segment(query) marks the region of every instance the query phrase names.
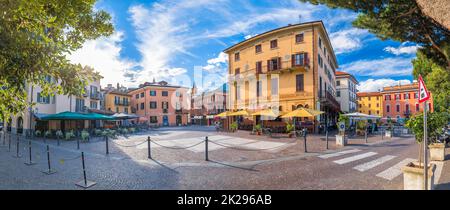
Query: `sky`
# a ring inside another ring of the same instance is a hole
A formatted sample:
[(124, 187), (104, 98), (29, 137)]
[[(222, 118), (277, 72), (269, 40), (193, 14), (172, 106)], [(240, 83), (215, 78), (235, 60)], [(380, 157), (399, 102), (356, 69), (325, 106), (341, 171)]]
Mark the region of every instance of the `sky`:
[(345, 9), (331, 9), (323, 5), (314, 5), (293, 0), (157, 0), (99, 0), (95, 6), (95, 10), (104, 10), (111, 14), (115, 32), (110, 36), (88, 41), (81, 48), (68, 56), (72, 62), (91, 66), (104, 77), (101, 81), (102, 86), (119, 83), (127, 87), (135, 87), (145, 82), (165, 80), (172, 84), (191, 87), (194, 81), (200, 92), (210, 90), (226, 82), (227, 55), (222, 52), (226, 48), (246, 39), (273, 29), (297, 23), (322, 20), (330, 37), (339, 65), (338, 71), (344, 71), (353, 74), (359, 82), (358, 91), (376, 91), (385, 86), (412, 83), (412, 61), (419, 45), (409, 42), (402, 43), (391, 40), (381, 40), (366, 30), (355, 28), (351, 24), (358, 14)]

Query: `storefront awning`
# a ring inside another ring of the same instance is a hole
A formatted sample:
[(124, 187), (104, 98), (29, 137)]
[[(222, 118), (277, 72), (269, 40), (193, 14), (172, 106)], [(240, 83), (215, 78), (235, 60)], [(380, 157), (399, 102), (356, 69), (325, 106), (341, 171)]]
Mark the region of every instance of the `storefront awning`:
[(60, 112), (62, 113), (54, 114), (50, 114), (46, 116), (40, 118), (40, 120), (114, 120), (117, 118), (113, 117), (95, 113), (86, 113), (66, 112)]

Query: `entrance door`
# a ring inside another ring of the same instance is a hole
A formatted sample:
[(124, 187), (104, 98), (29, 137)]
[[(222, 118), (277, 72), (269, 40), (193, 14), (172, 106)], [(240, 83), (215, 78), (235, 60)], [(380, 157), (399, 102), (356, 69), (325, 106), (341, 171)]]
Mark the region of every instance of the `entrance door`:
[(169, 126), (168, 116), (164, 115), (166, 116), (163, 116), (163, 126)]
[(182, 119), (181, 115), (177, 115), (176, 118), (176, 124), (177, 126), (182, 124)]

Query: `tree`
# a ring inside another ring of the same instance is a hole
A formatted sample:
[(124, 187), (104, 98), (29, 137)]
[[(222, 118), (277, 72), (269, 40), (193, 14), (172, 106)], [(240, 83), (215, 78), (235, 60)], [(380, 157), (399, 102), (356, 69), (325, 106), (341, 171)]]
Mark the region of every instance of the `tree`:
[[(100, 10), (94, 10), (95, 0), (0, 0), (0, 48), (0, 99), (0, 120), (11, 114), (16, 114), (32, 104), (27, 103), (26, 84), (33, 84), (43, 88), (43, 95), (63, 94), (81, 96), (84, 92), (84, 88), (89, 81), (97, 80), (100, 76), (93, 69), (72, 63), (65, 57), (72, 52), (80, 48), (85, 41), (111, 35), (114, 29), (110, 22), (111, 18), (107, 12)], [(54, 83), (45, 81), (48, 75), (59, 82)]]
[(442, 67), (433, 62), (432, 60), (427, 58), (420, 50), (417, 54), (417, 58), (413, 60), (413, 65), (414, 67), (413, 74), (416, 79), (421, 74), (426, 84), (428, 89), (432, 94), (435, 111), (442, 112), (449, 112), (450, 102), (450, 71), (447, 71)]
[(382, 40), (390, 39), (402, 42), (408, 41), (418, 43), (421, 47), (420, 51), (428, 58), (432, 60), (437, 64), (450, 71), (450, 31), (445, 27), (440, 24), (433, 19), (423, 13), (416, 1), (410, 0), (299, 0), (303, 2), (309, 2), (313, 4), (324, 4), (332, 8), (345, 8), (359, 13), (358, 17), (353, 23), (354, 27), (365, 29), (374, 34)]

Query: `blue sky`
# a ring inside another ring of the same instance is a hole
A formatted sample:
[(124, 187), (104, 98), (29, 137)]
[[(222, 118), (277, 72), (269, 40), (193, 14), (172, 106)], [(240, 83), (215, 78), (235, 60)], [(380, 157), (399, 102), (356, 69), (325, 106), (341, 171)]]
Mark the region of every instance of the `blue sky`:
[[(295, 23), (322, 20), (328, 32), (340, 66), (338, 70), (352, 73), (360, 82), (360, 91), (375, 91), (383, 86), (411, 82), (412, 62), (418, 45), (414, 43), (402, 43), (389, 40), (382, 41), (367, 31), (352, 27), (351, 22), (357, 17), (356, 13), (341, 9), (330, 9), (325, 6), (316, 6), (306, 3), (301, 3), (296, 0), (198, 0), (194, 1), (188, 0), (129, 0), (125, 1), (111, 0), (99, 0), (95, 7), (110, 12), (116, 31), (112, 36), (86, 42), (82, 48), (71, 55), (70, 59), (74, 62), (92, 66), (103, 75), (102, 85), (120, 83), (129, 87), (134, 87), (145, 81), (163, 80), (189, 87), (194, 80), (201, 89), (210, 89), (225, 81), (227, 57), (221, 52), (226, 48), (245, 39), (272, 29)], [(197, 80), (199, 71), (209, 75), (209, 79)]]

